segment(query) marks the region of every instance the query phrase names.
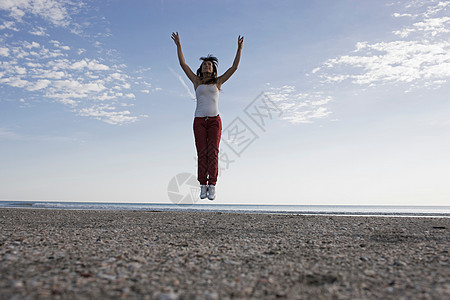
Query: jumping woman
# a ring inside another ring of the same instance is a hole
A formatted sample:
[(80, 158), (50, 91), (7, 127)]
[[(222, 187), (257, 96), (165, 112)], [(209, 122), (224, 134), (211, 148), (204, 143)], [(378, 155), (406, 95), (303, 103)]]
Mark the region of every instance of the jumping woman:
[(182, 51), (179, 34), (177, 32), (172, 34), (172, 38), (176, 45), (179, 62), (183, 70), (194, 86), (197, 102), (193, 127), (198, 160), (198, 174), (197, 178), (200, 183), (201, 189), (200, 198), (205, 199), (214, 200), (216, 195), (215, 190), (218, 174), (218, 157), (222, 126), (218, 108), (218, 104), (219, 92), (223, 83), (225, 83), (237, 69), (239, 64), (244, 37), (239, 36), (237, 53), (232, 66), (222, 75), (217, 78), (217, 69), (218, 59), (213, 56), (201, 57), (202, 62), (195, 75), (185, 62)]

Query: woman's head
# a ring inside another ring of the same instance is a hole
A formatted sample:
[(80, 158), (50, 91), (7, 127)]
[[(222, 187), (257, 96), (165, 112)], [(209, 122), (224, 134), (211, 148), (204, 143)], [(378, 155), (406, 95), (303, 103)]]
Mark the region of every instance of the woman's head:
[(197, 71), (197, 76), (201, 78), (210, 77), (212, 81), (215, 81), (217, 77), (217, 71), (218, 59), (210, 54), (206, 57), (201, 57), (200, 60), (202, 60), (202, 63)]

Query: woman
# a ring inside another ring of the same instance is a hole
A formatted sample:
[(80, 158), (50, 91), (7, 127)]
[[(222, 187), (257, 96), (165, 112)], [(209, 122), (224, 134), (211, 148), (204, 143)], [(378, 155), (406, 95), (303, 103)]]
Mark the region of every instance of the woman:
[(215, 190), (218, 174), (218, 156), (222, 125), (218, 109), (218, 102), (219, 92), (223, 83), (225, 83), (237, 69), (239, 64), (244, 37), (238, 36), (238, 49), (232, 67), (227, 70), (223, 75), (217, 78), (217, 69), (218, 59), (210, 55), (200, 58), (202, 62), (195, 75), (186, 63), (182, 52), (179, 33), (172, 33), (172, 38), (176, 45), (179, 62), (184, 72), (193, 84), (196, 93), (197, 103), (193, 127), (198, 159), (198, 174), (197, 178), (201, 186), (200, 198), (205, 199), (214, 200), (216, 195)]

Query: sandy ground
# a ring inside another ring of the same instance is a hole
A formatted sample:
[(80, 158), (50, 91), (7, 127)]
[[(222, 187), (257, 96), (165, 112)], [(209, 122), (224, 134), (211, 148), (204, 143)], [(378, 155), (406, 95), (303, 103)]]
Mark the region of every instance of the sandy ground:
[(448, 247), (450, 239), (450, 218), (368, 217), (316, 216), (181, 212), (90, 211), (13, 209), (0, 209), (0, 299), (74, 299), (129, 298), (150, 299), (350, 299), (450, 299), (450, 275)]

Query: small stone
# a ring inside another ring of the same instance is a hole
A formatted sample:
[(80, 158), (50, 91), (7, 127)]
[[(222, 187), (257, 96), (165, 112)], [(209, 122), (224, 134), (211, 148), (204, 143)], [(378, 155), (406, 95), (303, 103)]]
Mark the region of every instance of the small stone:
[(175, 286), (179, 286), (180, 284), (179, 280), (176, 278), (175, 277), (172, 281), (172, 285)]
[(99, 273), (98, 272), (97, 277), (104, 279), (106, 279), (112, 281), (116, 280), (116, 276), (110, 275), (103, 273)]
[(12, 287), (15, 288), (23, 288), (24, 286), (24, 284), (22, 280), (17, 280), (12, 282)]
[(80, 272), (80, 276), (87, 278), (95, 276), (94, 275), (94, 274), (90, 272)]
[(371, 277), (375, 277), (376, 276), (376, 272), (372, 270), (366, 270), (365, 269), (364, 274)]
[(140, 269), (142, 266), (143, 265), (137, 262), (132, 262), (128, 264), (127, 267), (129, 270), (134, 271)]
[(176, 294), (172, 292), (168, 293), (159, 293), (156, 295), (156, 299), (161, 300), (175, 300), (179, 298), (180, 297)]
[(19, 257), (18, 259), (18, 256), (11, 254), (6, 254), (4, 257), (5, 260), (12, 261), (18, 261)]
[(209, 291), (205, 292), (203, 296), (205, 298), (203, 299), (211, 300), (215, 300), (219, 299), (219, 296), (217, 292), (207, 292)]
[(405, 262), (401, 261), (394, 261), (393, 265), (396, 266), (406, 266), (407, 264)]
[(369, 261), (370, 259), (370, 258), (366, 256), (364, 256), (360, 257), (360, 260), (363, 261)]

